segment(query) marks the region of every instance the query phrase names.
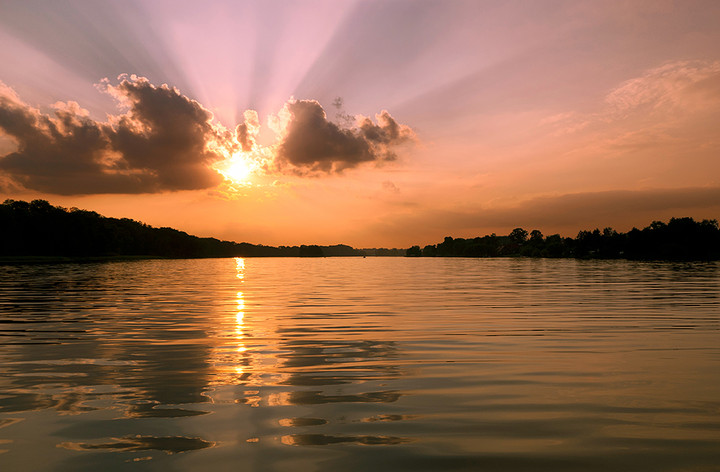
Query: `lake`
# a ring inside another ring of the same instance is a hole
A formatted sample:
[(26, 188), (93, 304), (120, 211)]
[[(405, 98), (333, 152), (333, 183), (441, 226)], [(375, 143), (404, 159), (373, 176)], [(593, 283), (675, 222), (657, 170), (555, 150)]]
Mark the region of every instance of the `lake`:
[(720, 264), (520, 259), (410, 258), (240, 258), (236, 259), (154, 260), (108, 263), (0, 266), (0, 467), (2, 471), (160, 470), (335, 471), (720, 471)]

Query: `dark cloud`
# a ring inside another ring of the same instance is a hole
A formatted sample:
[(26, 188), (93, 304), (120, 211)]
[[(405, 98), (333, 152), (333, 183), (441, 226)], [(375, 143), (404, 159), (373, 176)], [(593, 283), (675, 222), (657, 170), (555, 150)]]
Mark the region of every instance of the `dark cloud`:
[(208, 147), (215, 142), (228, 140), (229, 136), (222, 136), (220, 131), (211, 124), (212, 114), (197, 102), (184, 96), (176, 89), (165, 85), (157, 87), (142, 78), (124, 79), (118, 86), (107, 85), (108, 91), (130, 107), (129, 111), (115, 120), (110, 136), (113, 149), (122, 154), (130, 169), (146, 171), (154, 176), (156, 185), (162, 190), (180, 190), (207, 188), (219, 184), (220, 176), (208, 165), (224, 157)]
[(221, 176), (207, 166), (224, 157), (210, 148), (215, 143), (229, 139), (228, 134), (211, 124), (212, 114), (195, 101), (184, 96), (176, 89), (164, 85), (156, 87), (143, 77), (123, 77), (117, 86), (105, 81), (100, 86), (128, 109), (124, 114), (109, 117), (108, 123), (95, 121), (74, 102), (55, 104), (53, 116), (24, 104), (13, 91), (0, 84), (0, 129), (16, 141), (18, 150), (0, 157), (0, 171), (27, 188), (56, 194), (137, 193), (208, 188), (219, 183)]
[(251, 152), (255, 147), (256, 141), (256, 137), (259, 131), (260, 127), (258, 116), (256, 111), (252, 110), (246, 110), (244, 113), (244, 122), (236, 126), (235, 135), (236, 140), (244, 152)]
[[(118, 180), (128, 180), (113, 163), (109, 162), (109, 141), (103, 125), (87, 118), (75, 104), (56, 105), (54, 118), (24, 104), (9, 89), (1, 89), (0, 94), (0, 128), (17, 142), (18, 150), (0, 158), (0, 169), (8, 174), (12, 179), (28, 188), (51, 193), (69, 194), (76, 193), (95, 193), (107, 188), (109, 192), (118, 191)], [(141, 182), (128, 182), (128, 186), (137, 185)]]
[(249, 132), (247, 123), (240, 123), (236, 128), (236, 138), (241, 147), (242, 151), (251, 151), (253, 148), (253, 142)]
[(369, 118), (359, 117), (359, 126), (351, 127), (342, 126), (328, 120), (325, 112), (320, 104), (314, 100), (292, 100), (287, 103), (284, 110), (287, 120), (275, 158), (275, 164), (280, 170), (287, 169), (290, 164), (290, 170), (297, 173), (337, 173), (365, 162), (377, 162), (395, 160), (395, 155), (390, 148), (413, 138), (413, 134), (409, 127), (397, 123), (386, 110), (376, 116), (378, 124), (373, 123)]

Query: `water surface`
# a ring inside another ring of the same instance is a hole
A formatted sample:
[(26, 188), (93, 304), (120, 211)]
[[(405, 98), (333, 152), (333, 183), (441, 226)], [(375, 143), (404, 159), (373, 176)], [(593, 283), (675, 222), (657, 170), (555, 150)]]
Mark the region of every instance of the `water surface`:
[(691, 471), (720, 471), (720, 264), (511, 259), (287, 258), (261, 259), (158, 260), (76, 265), (0, 266), (0, 470), (48, 470), (280, 470)]

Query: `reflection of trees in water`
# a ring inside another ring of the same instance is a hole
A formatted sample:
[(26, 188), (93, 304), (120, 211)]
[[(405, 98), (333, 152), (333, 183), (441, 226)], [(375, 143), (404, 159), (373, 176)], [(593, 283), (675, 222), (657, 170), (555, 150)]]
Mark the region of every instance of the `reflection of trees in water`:
[[(290, 391), (274, 394), (269, 399), (270, 405), (293, 405), (312, 408), (314, 414), (323, 416), (322, 412), (338, 411), (333, 408), (328, 410), (322, 405), (343, 404), (372, 404), (383, 405), (397, 402), (402, 394), (397, 391), (385, 389), (375, 390), (371, 387), (399, 377), (404, 373), (392, 362), (398, 355), (398, 346), (392, 341), (317, 339), (318, 336), (326, 336), (328, 331), (333, 331), (333, 326), (324, 326), (316, 331), (305, 328), (299, 333), (291, 328), (279, 330), (280, 346), (283, 352), (277, 356), (282, 360), (281, 369), (288, 375), (280, 384), (294, 387)], [(298, 417), (279, 420), (280, 426), (291, 427), (298, 433), (283, 435), (280, 439), (283, 444), (294, 446), (324, 446), (341, 444), (382, 445), (397, 445), (409, 442), (408, 438), (379, 434), (355, 434), (354, 427), (344, 431), (351, 434), (337, 434), (336, 418)], [(409, 418), (403, 415), (379, 414), (373, 417), (361, 419), (365, 423), (379, 421), (400, 421)], [(317, 431), (307, 432), (307, 427), (326, 429), (333, 434), (322, 433)], [(351, 413), (355, 407), (345, 406), (340, 411)], [(367, 412), (367, 406), (357, 411)], [(370, 390), (357, 392), (360, 387)], [(326, 321), (333, 320), (329, 314)]]
[[(11, 295), (6, 299), (8, 308), (0, 317), (0, 334), (16, 343), (0, 348), (0, 360), (6, 375), (0, 376), (0, 412), (17, 412), (46, 409), (75, 414), (97, 409), (122, 408), (128, 417), (164, 419), (205, 414), (185, 405), (209, 402), (208, 389), (215, 385), (253, 387), (242, 394), (250, 405), (276, 404), (265, 394), (283, 399), (280, 404), (306, 406), (345, 403), (386, 404), (396, 402), (402, 394), (376, 384), (402, 376), (402, 371), (392, 361), (399, 354), (396, 342), (356, 338), (386, 331), (352, 326), (352, 318), (329, 314), (318, 317), (318, 328), (291, 322), (278, 330), (278, 313), (272, 313), (266, 321), (245, 307), (242, 292), (229, 301), (227, 289), (220, 294), (187, 285), (181, 274), (163, 272), (176, 266), (168, 262), (147, 261), (139, 263), (105, 264), (18, 268), (13, 275), (0, 277), (0, 287)], [(107, 438), (91, 443), (68, 443), (64, 446), (87, 450), (187, 450), (207, 446), (206, 442), (186, 443), (188, 438), (160, 438), (118, 435), (110, 441), (114, 428), (108, 425)], [(321, 440), (294, 435), (296, 444), (351, 442), (365, 444), (383, 444), (382, 436), (327, 436)], [(295, 420), (283, 426), (299, 427), (320, 426), (334, 420), (317, 418), (313, 422)], [(177, 446), (163, 446), (165, 439)], [(390, 444), (398, 438), (387, 437)], [(243, 277), (236, 286), (242, 288)]]
[[(118, 378), (117, 383), (122, 386), (131, 388), (138, 401), (130, 404), (129, 415), (146, 416), (187, 416), (187, 410), (149, 408), (148, 405), (166, 405), (204, 403), (210, 400), (204, 393), (209, 380), (209, 366), (207, 360), (211, 347), (200, 343), (183, 343), (170, 346), (146, 344), (125, 353), (138, 363), (138, 368)], [(189, 338), (195, 339), (206, 334), (202, 331), (187, 333)]]
[[(391, 361), (397, 354), (396, 343), (388, 341), (348, 340), (327, 340), (317, 339), (317, 333), (325, 334), (329, 327), (325, 326), (311, 337), (312, 330), (304, 329), (299, 333), (291, 328), (278, 330), (282, 352), (277, 357), (283, 361), (280, 368), (286, 375), (280, 384), (299, 388), (282, 393), (274, 394), (270, 400), (270, 404), (313, 405), (340, 403), (391, 403), (397, 401), (402, 395), (398, 392), (384, 389), (379, 391), (353, 392), (343, 392), (341, 385), (372, 385), (371, 381), (383, 381), (398, 378), (403, 374)], [(315, 387), (332, 386), (332, 393), (324, 389), (303, 390), (307, 386)], [(287, 340), (287, 337), (299, 337), (303, 338)]]
[[(72, 358), (61, 364), (49, 364), (31, 360), (36, 345), (25, 345), (15, 351), (12, 365), (6, 365), (6, 376), (0, 384), (5, 393), (0, 400), (0, 412), (37, 410), (51, 408), (63, 413), (78, 413), (98, 409), (90, 405), (92, 401), (111, 397), (121, 404), (125, 404), (129, 415), (133, 416), (154, 417), (189, 416), (199, 412), (175, 408), (156, 409), (154, 406), (205, 402), (209, 399), (203, 394), (207, 385), (208, 367), (204, 360), (210, 348), (196, 345), (181, 345), (175, 347), (184, 350), (183, 356), (148, 344), (134, 345), (124, 353), (115, 346), (111, 349), (118, 358), (129, 357), (126, 363), (119, 362), (113, 365), (82, 364), (82, 358)], [(105, 355), (102, 343), (85, 343), (80, 352), (73, 350), (76, 356)], [(61, 349), (66, 355), (69, 350)]]
[[(347, 341), (310, 339), (287, 340), (288, 335), (297, 335), (291, 328), (276, 330), (268, 340), (261, 345), (253, 344), (246, 348), (245, 339), (254, 339), (250, 328), (245, 326), (243, 332), (244, 338), (214, 351), (211, 357), (217, 371), (211, 383), (215, 385), (248, 385), (258, 388), (282, 385), (296, 387), (316, 387), (366, 383), (372, 381), (384, 381), (401, 377), (402, 371), (390, 361), (397, 356), (396, 342), (384, 341), (352, 340)], [(374, 392), (339, 394), (327, 394), (322, 390), (306, 390), (294, 389), (286, 392), (273, 392), (269, 400), (270, 404), (311, 404), (353, 402), (377, 403), (382, 402), (394, 402), (400, 397), (399, 393), (385, 390)]]
[(329, 395), (325, 394), (321, 391), (303, 391), (291, 391), (286, 398), (288, 404), (301, 405), (307, 405), (331, 403), (391, 403), (396, 401), (400, 398), (401, 394), (394, 391), (386, 391), (370, 392), (355, 394), (347, 394)]
[(90, 443), (68, 442), (59, 444), (60, 447), (73, 450), (110, 450), (127, 452), (134, 451), (161, 450), (169, 454), (202, 449), (210, 447), (215, 444), (196, 437), (173, 436), (169, 437), (139, 436), (129, 436), (121, 438), (114, 438), (112, 442), (106, 443)]
[[(125, 404), (131, 416), (155, 417), (188, 416), (199, 412), (175, 408), (158, 409), (154, 406), (207, 402), (208, 398), (204, 394), (208, 380), (208, 367), (205, 361), (209, 351), (209, 347), (192, 344), (176, 346), (177, 350), (182, 350), (184, 355), (148, 344), (134, 345), (125, 352), (118, 352), (117, 345), (113, 349), (119, 358), (130, 357), (132, 362), (124, 365), (118, 364), (112, 366), (74, 363), (72, 358), (65, 363), (52, 365), (23, 362), (22, 357), (31, 358), (34, 346), (25, 345), (15, 351), (12, 365), (6, 366), (6, 376), (0, 384), (5, 393), (0, 401), (0, 412), (37, 410), (51, 408), (63, 413), (77, 413), (97, 409), (87, 404), (92, 401), (112, 397), (121, 404)], [(96, 355), (103, 355), (103, 347), (98, 343), (96, 348), (89, 344), (83, 347)]]
[[(385, 380), (399, 377), (400, 373), (397, 367), (388, 361), (396, 356), (397, 348), (394, 342), (355, 340), (340, 341), (336, 340), (299, 339), (281, 343), (281, 347), (285, 352), (277, 357), (283, 360), (283, 368), (290, 371), (286, 380), (281, 384), (297, 386), (334, 385), (373, 380)], [(282, 336), (286, 330), (280, 330), (279, 336)]]
[(208, 357), (210, 350), (206, 325), (207, 312), (184, 300), (178, 283), (166, 291), (154, 272), (147, 272), (148, 267), (162, 262), (147, 261), (140, 263), (10, 267), (0, 280), (0, 288), (8, 294), (0, 320), (0, 336), (11, 339), (0, 352), (5, 372), (0, 384), (5, 394), (0, 400), (0, 411), (24, 411), (51, 408), (63, 413), (79, 413), (97, 408), (87, 405), (90, 401), (111, 398), (127, 407), (129, 415), (162, 417), (191, 415), (197, 412), (175, 408), (158, 409), (154, 406), (207, 402), (204, 392), (209, 381)]
[(395, 445), (410, 442), (408, 438), (389, 436), (358, 435), (354, 436), (330, 435), (320, 434), (295, 434), (291, 435), (286, 435), (281, 438), (281, 442), (288, 445), (303, 446), (329, 445), (333, 444), (350, 443), (369, 445)]

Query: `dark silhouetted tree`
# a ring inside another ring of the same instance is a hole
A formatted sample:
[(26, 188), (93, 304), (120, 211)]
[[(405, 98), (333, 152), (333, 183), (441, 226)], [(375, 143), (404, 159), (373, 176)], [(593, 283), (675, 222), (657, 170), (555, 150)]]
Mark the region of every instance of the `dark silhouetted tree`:
[(408, 248), (406, 252), (406, 256), (411, 257), (418, 257), (422, 256), (422, 252), (419, 246), (411, 246), (413, 247)]
[(300, 245), (299, 257), (323, 257), (324, 255), (323, 251), (321, 247), (317, 245)]
[(513, 243), (519, 244), (523, 244), (527, 240), (528, 236), (528, 232), (522, 228), (519, 227), (512, 230), (508, 236)]

